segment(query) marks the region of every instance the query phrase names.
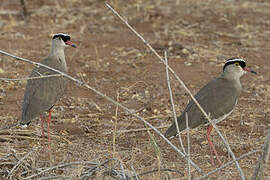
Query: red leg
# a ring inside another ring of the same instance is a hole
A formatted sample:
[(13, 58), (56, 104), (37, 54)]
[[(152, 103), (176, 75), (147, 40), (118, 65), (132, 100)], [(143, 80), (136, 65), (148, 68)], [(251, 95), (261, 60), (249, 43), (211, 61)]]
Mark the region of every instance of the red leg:
[(212, 165), (214, 166), (213, 152), (213, 148), (212, 150), (211, 145), (212, 143), (210, 138), (211, 132), (213, 127), (210, 125), (209, 125), (207, 129), (207, 138), (210, 152), (211, 160)]
[(49, 115), (47, 123), (48, 133), (47, 131), (48, 135), (48, 149), (50, 150), (51, 149), (50, 142), (50, 128), (51, 114), (51, 110), (49, 110)]
[(40, 116), (41, 122), (42, 136), (42, 143), (44, 147), (45, 142), (44, 129), (44, 119), (41, 113)]
[(219, 155), (218, 155), (213, 143), (211, 140), (210, 136), (211, 134), (211, 132), (213, 128), (211, 125), (209, 125), (207, 131), (207, 137), (210, 149), (211, 157), (211, 161), (214, 166), (213, 154), (215, 155), (220, 165), (222, 164), (221, 159), (220, 161)]

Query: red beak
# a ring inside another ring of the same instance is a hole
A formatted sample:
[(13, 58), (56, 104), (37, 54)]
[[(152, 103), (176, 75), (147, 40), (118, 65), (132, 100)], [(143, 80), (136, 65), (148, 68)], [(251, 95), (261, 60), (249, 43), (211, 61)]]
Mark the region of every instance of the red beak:
[(250, 68), (248, 67), (244, 67), (243, 70), (249, 72), (256, 74), (258, 74)]
[(66, 41), (65, 44), (66, 44), (75, 48), (76, 48), (76, 45), (74, 44), (70, 41)]

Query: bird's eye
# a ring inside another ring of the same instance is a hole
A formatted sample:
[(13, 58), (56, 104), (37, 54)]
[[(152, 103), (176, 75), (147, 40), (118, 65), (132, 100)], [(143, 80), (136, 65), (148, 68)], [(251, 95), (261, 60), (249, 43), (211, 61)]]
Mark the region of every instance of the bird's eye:
[(234, 62), (235, 66), (239, 66), (239, 62), (235, 62), (235, 64)]

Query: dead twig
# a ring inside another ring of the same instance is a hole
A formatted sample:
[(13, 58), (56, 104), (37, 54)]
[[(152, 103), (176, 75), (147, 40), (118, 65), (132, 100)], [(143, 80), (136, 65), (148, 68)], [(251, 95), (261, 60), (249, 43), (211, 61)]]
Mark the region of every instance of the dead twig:
[(50, 167), (40, 171), (39, 173), (29, 176), (23, 179), (30, 179), (38, 176), (42, 174), (51, 170), (65, 167), (75, 165), (80, 165), (85, 164), (96, 165), (97, 163), (90, 161), (75, 161), (77, 162), (72, 162), (58, 165)]
[(136, 179), (134, 180), (139, 180), (138, 176), (133, 166), (131, 164), (131, 168), (134, 174), (133, 177)]
[(186, 125), (187, 133), (187, 137), (188, 151), (188, 155), (187, 153), (188, 159), (188, 180), (191, 180), (191, 169), (190, 160), (191, 156), (190, 151), (190, 130), (188, 122), (188, 115), (189, 114), (185, 113)]
[[(139, 128), (137, 129), (123, 130), (116, 131), (116, 133), (120, 134), (121, 133), (126, 133), (135, 132), (146, 131), (150, 129), (148, 128)], [(165, 126), (156, 127), (156, 129), (161, 129), (169, 127), (169, 125), (163, 125)], [(105, 135), (107, 135), (115, 132), (112, 131), (110, 132), (102, 133)], [(152, 130), (151, 128), (150, 130)]]
[[(112, 159), (108, 159), (103, 162), (96, 165), (92, 167), (81, 175), (80, 179), (81, 179), (92, 176), (93, 175), (95, 170), (99, 167), (104, 166), (111, 161), (115, 160), (119, 162), (121, 171), (121, 173), (117, 173), (117, 174), (121, 174), (119, 175), (123, 177), (120, 179), (127, 179), (126, 176), (125, 171), (124, 173), (124, 169), (121, 162), (118, 159), (114, 158), (110, 158)], [(105, 173), (106, 174), (111, 175), (116, 173), (109, 173), (108, 172), (107, 170)], [(113, 171), (114, 172), (116, 171), (110, 170), (109, 172), (111, 172)]]
[(4, 139), (2, 140), (8, 139), (6, 140), (10, 140), (11, 137), (12, 139), (11, 139), (13, 142), (13, 138), (14, 139), (24, 139), (37, 140), (41, 138), (35, 138), (26, 136), (12, 135), (0, 135), (0, 138)]
[(11, 170), (8, 175), (9, 178), (12, 179), (12, 175), (14, 171), (15, 173), (15, 171), (17, 168), (17, 167), (21, 165), (24, 159), (25, 160), (34, 150), (33, 148), (31, 151), (27, 153), (24, 157), (20, 159), (17, 163)]
[(183, 176), (185, 175), (181, 172), (177, 170), (173, 169), (166, 168), (162, 168), (160, 169), (156, 169), (144, 172), (137, 175), (138, 176), (142, 176), (146, 175), (160, 171), (164, 171), (173, 172), (180, 174), (182, 176)]
[(4, 162), (0, 163), (0, 165), (15, 165), (15, 163), (13, 162)]
[(122, 174), (120, 175), (122, 175), (124, 180), (128, 179), (127, 178), (125, 172), (124, 167), (121, 161), (118, 160), (119, 162), (120, 167), (121, 171)]
[[(119, 107), (117, 104), (116, 107), (114, 119), (114, 123), (113, 138), (113, 157), (115, 157), (116, 147), (115, 148), (116, 136), (117, 129), (118, 117), (118, 111)], [(118, 103), (119, 101), (119, 89), (117, 92), (117, 97), (116, 99)]]
[[(10, 150), (13, 152), (12, 155), (18, 162), (20, 159), (16, 154), (16, 151), (13, 149)], [(29, 168), (30, 169), (32, 169), (31, 165), (26, 161), (21, 163), (23, 164)]]
[(262, 179), (262, 178), (264, 174), (265, 165), (266, 165), (269, 159), (270, 147), (270, 130), (268, 130), (268, 133), (265, 140), (262, 150), (263, 150), (263, 154), (260, 157), (257, 162), (257, 164), (254, 170), (253, 174), (251, 178), (251, 180), (255, 180)]
[(3, 175), (7, 175), (8, 174), (7, 170), (0, 170), (0, 176), (2, 174)]
[[(200, 180), (210, 176), (210, 175), (219, 171), (222, 169), (223, 169), (228, 166), (229, 166), (234, 163), (234, 160), (230, 161), (223, 165), (218, 168), (215, 168), (217, 169), (211, 171), (204, 175), (198, 178), (197, 180)], [(261, 152), (261, 150), (254, 150), (249, 152), (245, 154), (244, 154), (237, 158), (237, 160), (239, 160), (249, 156), (249, 155), (259, 152)]]
[(104, 173), (102, 174), (107, 175), (120, 180), (128, 180), (132, 178), (126, 174), (125, 173), (125, 178), (122, 173), (123, 172), (119, 172), (119, 171), (114, 169), (110, 169), (110, 170), (104, 172)]
[(168, 64), (167, 53), (165, 50), (164, 55), (166, 67), (166, 72), (167, 84), (169, 92), (171, 104), (172, 105), (172, 109), (173, 113), (174, 121), (175, 122), (178, 136), (180, 145), (181, 145), (182, 151), (183, 151), (185, 155), (186, 153), (182, 140), (181, 135), (179, 129), (176, 113), (173, 97), (173, 96), (170, 84), (170, 80), (168, 68)]
[(0, 158), (0, 162), (2, 160), (6, 161), (4, 160), (8, 160), (8, 157), (12, 156), (14, 154), (10, 153), (6, 155), (5, 156)]
[(18, 123), (16, 123), (6, 126), (0, 128), (0, 132), (1, 130), (12, 129), (10, 128), (15, 127), (19, 125)]
[(39, 178), (39, 180), (42, 180), (51, 179), (49, 180), (54, 179), (66, 179), (69, 177), (65, 176), (57, 175), (59, 176), (50, 176)]
[(64, 76), (60, 74), (45, 75), (47, 76), (45, 76), (41, 74), (42, 75), (34, 77), (20, 78), (13, 78), (15, 79), (11, 78), (0, 78), (0, 80), (5, 81), (18, 81), (27, 80), (40, 79), (54, 77)]

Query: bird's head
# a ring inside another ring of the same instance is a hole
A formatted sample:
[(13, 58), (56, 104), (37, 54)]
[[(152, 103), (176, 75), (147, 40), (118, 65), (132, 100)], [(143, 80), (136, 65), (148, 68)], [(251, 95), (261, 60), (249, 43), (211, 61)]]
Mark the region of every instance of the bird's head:
[(238, 79), (239, 78), (241, 78), (246, 72), (250, 72), (256, 74), (258, 74), (250, 68), (248, 67), (246, 67), (246, 61), (244, 59), (238, 58), (231, 58), (227, 60), (223, 68), (223, 72), (228, 75)]
[(55, 34), (52, 39), (53, 43), (54, 46), (58, 48), (64, 48), (70, 46), (76, 48), (76, 45), (71, 42), (71, 39), (69, 35), (67, 34), (61, 33), (57, 33), (59, 34)]

